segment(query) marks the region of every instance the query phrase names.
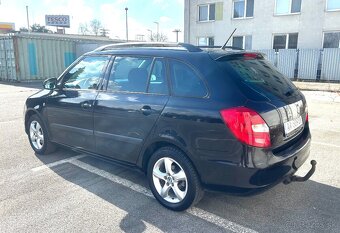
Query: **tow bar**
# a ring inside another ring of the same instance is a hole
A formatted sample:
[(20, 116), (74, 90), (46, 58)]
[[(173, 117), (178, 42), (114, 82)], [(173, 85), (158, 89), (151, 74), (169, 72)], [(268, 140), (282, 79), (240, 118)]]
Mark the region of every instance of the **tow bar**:
[(310, 162), (312, 166), (312, 167), (304, 177), (297, 176), (293, 175), (286, 178), (283, 182), (285, 185), (286, 183), (286, 185), (291, 183), (292, 182), (304, 182), (306, 181), (312, 176), (316, 169), (316, 164), (318, 163), (314, 160), (310, 160), (312, 161)]

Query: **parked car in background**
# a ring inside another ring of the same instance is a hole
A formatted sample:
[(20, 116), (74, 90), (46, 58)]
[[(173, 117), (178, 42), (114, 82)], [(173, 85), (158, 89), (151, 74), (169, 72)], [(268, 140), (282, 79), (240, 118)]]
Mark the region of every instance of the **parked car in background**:
[(57, 145), (62, 145), (78, 151), (101, 157), (124, 164), (138, 167), (146, 173), (152, 193), (163, 206), (176, 211), (183, 210), (198, 202), (203, 197), (203, 190), (231, 190), (239, 192), (246, 192), (263, 189), (283, 181), (287, 183), (307, 180), (315, 171), (315, 161), (310, 172), (303, 178), (294, 176), (295, 171), (308, 159), (311, 139), (308, 120), (307, 104), (303, 94), (259, 53), (240, 50), (214, 49), (205, 50), (189, 44), (165, 44), (159, 43), (149, 44), (134, 43), (105, 46), (86, 54), (73, 63), (59, 78), (49, 79), (44, 82), (44, 89), (28, 98), (26, 102), (25, 127), (32, 149), (39, 154), (47, 154), (53, 151)]

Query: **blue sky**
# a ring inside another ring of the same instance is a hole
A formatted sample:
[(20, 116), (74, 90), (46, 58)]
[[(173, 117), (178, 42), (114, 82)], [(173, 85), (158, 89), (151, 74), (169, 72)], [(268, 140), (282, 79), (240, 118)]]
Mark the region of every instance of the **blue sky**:
[[(110, 30), (110, 37), (125, 39), (125, 12), (124, 8), (128, 6), (129, 38), (134, 39), (136, 34), (141, 34), (146, 36), (150, 34), (149, 29), (156, 33), (157, 27), (154, 21), (159, 22), (161, 32), (167, 35), (170, 41), (175, 41), (175, 35), (172, 31), (176, 28), (183, 32), (183, 23), (184, 0), (105, 0), (43, 0), (39, 1), (35, 0), (1, 0), (0, 11), (0, 22), (14, 22), (17, 30), (21, 27), (26, 26), (26, 13), (25, 6), (28, 5), (30, 14), (30, 24), (37, 23), (44, 25), (45, 14), (67, 14), (71, 16), (71, 28), (66, 31), (68, 33), (78, 33), (79, 24), (88, 22), (92, 19), (99, 19), (105, 27)], [(183, 40), (183, 33), (180, 33), (180, 40)]]

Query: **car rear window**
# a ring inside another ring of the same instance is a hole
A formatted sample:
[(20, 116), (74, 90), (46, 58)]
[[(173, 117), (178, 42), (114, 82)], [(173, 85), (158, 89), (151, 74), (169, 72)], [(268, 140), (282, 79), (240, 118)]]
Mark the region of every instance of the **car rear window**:
[(170, 72), (172, 92), (174, 96), (189, 97), (202, 98), (207, 96), (207, 90), (204, 83), (195, 71), (190, 67), (188, 65), (176, 60), (170, 59), (169, 66), (170, 64)]
[(261, 56), (257, 57), (255, 53), (255, 56), (249, 56), (245, 55), (241, 56), (225, 58), (219, 59), (218, 62), (223, 66), (231, 67), (236, 72), (239, 79), (244, 83), (252, 87), (264, 89), (269, 92), (276, 94), (288, 96), (294, 94), (295, 87), (290, 80), (281, 73), (271, 64)]

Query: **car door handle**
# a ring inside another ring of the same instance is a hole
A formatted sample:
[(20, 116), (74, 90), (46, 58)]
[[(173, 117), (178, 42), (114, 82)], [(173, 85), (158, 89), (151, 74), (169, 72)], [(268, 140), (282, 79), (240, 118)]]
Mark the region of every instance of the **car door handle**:
[(151, 107), (146, 105), (147, 106), (144, 106), (140, 109), (143, 114), (146, 115), (150, 115), (152, 112), (153, 111)]
[(88, 109), (92, 107), (92, 104), (86, 101), (86, 102), (81, 103), (81, 107), (84, 109)]

